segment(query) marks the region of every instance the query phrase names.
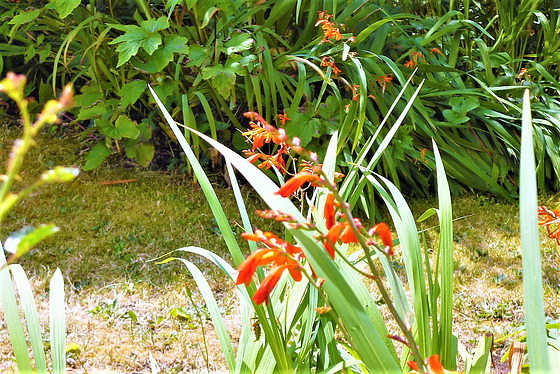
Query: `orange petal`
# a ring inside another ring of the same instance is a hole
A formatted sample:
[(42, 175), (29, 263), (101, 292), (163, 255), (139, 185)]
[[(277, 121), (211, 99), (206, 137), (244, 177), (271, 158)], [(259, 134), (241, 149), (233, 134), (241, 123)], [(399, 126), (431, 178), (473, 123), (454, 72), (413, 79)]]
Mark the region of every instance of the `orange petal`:
[(430, 372), (434, 374), (444, 374), (445, 370), (439, 359), (439, 355), (435, 354), (437, 355), (434, 355), (429, 358), (429, 362)]
[(278, 191), (273, 194), (278, 195), (284, 197), (288, 197), (304, 184), (308, 182), (316, 183), (320, 183), (321, 179), (318, 175), (306, 172), (302, 172), (296, 174), (283, 185)]
[(287, 265), (283, 265), (273, 268), (271, 271), (263, 281), (255, 293), (252, 298), (256, 304), (260, 304), (264, 302), (268, 303), (268, 299), (274, 288), (278, 282), (284, 271), (287, 267)]
[(393, 255), (393, 242), (390, 230), (388, 226), (384, 223), (383, 222), (374, 226), (371, 231), (377, 234), (381, 239), (384, 245), (389, 247), (388, 255)]
[(344, 223), (337, 223), (328, 231), (324, 245), (326, 249), (330, 256), (334, 259), (335, 255), (335, 250), (333, 246), (334, 245), (335, 245), (339, 238), (340, 234), (340, 233), (344, 227)]
[(244, 283), (248, 286), (250, 284), (252, 277), (255, 272), (257, 267), (264, 265), (273, 261), (279, 255), (278, 251), (268, 248), (261, 248), (254, 252), (249, 255), (238, 268), (238, 274), (236, 282), (237, 285)]
[(335, 217), (334, 200), (334, 196), (331, 192), (327, 196), (324, 208), (324, 214), (326, 222), (326, 226), (328, 230), (335, 224)]

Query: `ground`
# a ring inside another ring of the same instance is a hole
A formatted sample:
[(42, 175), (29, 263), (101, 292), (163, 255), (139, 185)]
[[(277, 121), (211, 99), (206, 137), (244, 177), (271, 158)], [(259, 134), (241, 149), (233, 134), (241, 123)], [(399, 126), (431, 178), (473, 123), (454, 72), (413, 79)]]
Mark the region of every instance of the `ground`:
[[(209, 316), (194, 283), (181, 263), (176, 261), (161, 265), (152, 260), (183, 246), (201, 246), (231, 261), (202, 193), (186, 174), (141, 169), (122, 163), (83, 173), (73, 183), (46, 187), (24, 201), (2, 224), (0, 235), (2, 240), (24, 226), (52, 222), (60, 227), (60, 232), (40, 245), (20, 261), (33, 283), (39, 310), (46, 329), (48, 317), (47, 288), (49, 279), (57, 267), (61, 269), (66, 283), (68, 342), (71, 346), (68, 364), (78, 372), (94, 373), (104, 369), (119, 373), (150, 373), (150, 355), (165, 373), (196, 372), (225, 372), (226, 368)], [(518, 207), (490, 196), (466, 194), (453, 198), (454, 231), (455, 287), (454, 329), (462, 343), (470, 350), (485, 333), (492, 333), (496, 338), (495, 355), (498, 359), (512, 341), (499, 339), (513, 332), (523, 324), (523, 302)], [(81, 166), (83, 143), (58, 131), (47, 131), (38, 140), (38, 145), (28, 157), (22, 184), (34, 179), (41, 171), (60, 164)], [(204, 260), (189, 256), (192, 261), (203, 269), (218, 299), (233, 339), (239, 335), (237, 296), (232, 281)], [(557, 269), (559, 247), (542, 232), (543, 268), (547, 313), (553, 321), (558, 318), (560, 281)], [(219, 196), (238, 236), (242, 231), (231, 191), (218, 174), (213, 177)], [(15, 368), (3, 317), (0, 312), (0, 371), (10, 373)], [(0, 159), (5, 160), (18, 130), (17, 126), (1, 126)], [(437, 247), (438, 233), (436, 220), (429, 220), (418, 225), (424, 231), (429, 251)], [(436, 199), (410, 199), (412, 211), (417, 218), (429, 208), (438, 206)], [(243, 189), (250, 211), (264, 207), (249, 189)], [(560, 203), (559, 195), (542, 195), (539, 203), (558, 209)], [(257, 219), (259, 227), (270, 230), (271, 224)], [(503, 366), (496, 366), (495, 372), (503, 372)], [(403, 261), (396, 255), (396, 266)]]

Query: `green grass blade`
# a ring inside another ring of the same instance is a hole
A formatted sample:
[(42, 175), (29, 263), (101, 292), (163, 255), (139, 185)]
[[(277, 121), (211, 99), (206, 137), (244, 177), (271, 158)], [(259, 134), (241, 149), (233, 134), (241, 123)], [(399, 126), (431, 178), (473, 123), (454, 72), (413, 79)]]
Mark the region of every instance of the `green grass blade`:
[(532, 124), (530, 101), (530, 92), (526, 90), (524, 96), (522, 124), (520, 179), (520, 220), (522, 249), (525, 321), (527, 332), (527, 340), (531, 371), (533, 373), (551, 373), (547, 351), (547, 336), (545, 327), (543, 297), (542, 269), (538, 227), (537, 204), (537, 189), (535, 175), (535, 164), (533, 147)]
[(38, 373), (47, 373), (46, 359), (42, 339), (42, 334), (38, 316), (37, 310), (30, 283), (22, 267), (18, 264), (10, 265), (10, 270), (18, 291), (19, 297), (24, 310), (27, 328), (33, 352), (36, 369)]
[(53, 374), (62, 374), (66, 372), (66, 334), (65, 311), (64, 288), (64, 281), (61, 271), (57, 268), (50, 282), (50, 329), (51, 357), (53, 369)]
[(492, 362), (490, 353), (492, 349), (493, 341), (492, 335), (486, 335), (480, 339), (475, 352), (472, 359), (472, 365), (469, 371), (470, 374), (484, 374), (490, 372), (490, 367)]
[(28, 353), (28, 349), (22, 324), (20, 318), (18, 307), (14, 290), (8, 267), (5, 266), (6, 260), (1, 242), (0, 244), (0, 276), (0, 295), (5, 318), (16, 361), (18, 368), (21, 373), (32, 373), (32, 368), (31, 361)]
[(167, 120), (185, 153), (202, 188), (207, 200), (216, 219), (216, 221), (235, 263), (238, 267), (243, 262), (244, 256), (241, 251), (233, 233), (232, 229), (215, 192), (210, 182), (198, 160), (180, 130), (159, 99), (153, 90), (151, 86), (148, 86), (166, 119)]
[(436, 163), (439, 206), (440, 235), (439, 250), (442, 265), (441, 274), (441, 301), (439, 319), (439, 352), (442, 364), (450, 370), (455, 370), (457, 353), (453, 347), (452, 323), (453, 293), (453, 235), (452, 210), (450, 192), (443, 163), (436, 143), (433, 140), (433, 146)]
[(199, 269), (199, 268), (189, 261), (180, 258), (176, 258), (185, 264), (196, 282), (199, 289), (204, 299), (212, 320), (216, 334), (227, 362), (230, 372), (235, 372), (235, 358), (233, 353), (233, 349), (229, 335), (223, 319), (219, 310), (218, 304), (204, 275)]

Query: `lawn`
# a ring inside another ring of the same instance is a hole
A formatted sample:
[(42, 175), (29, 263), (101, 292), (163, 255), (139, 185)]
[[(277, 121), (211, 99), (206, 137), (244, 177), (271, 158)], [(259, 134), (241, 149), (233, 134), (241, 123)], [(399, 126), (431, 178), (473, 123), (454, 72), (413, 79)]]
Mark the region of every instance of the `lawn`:
[[(68, 351), (68, 366), (81, 371), (146, 372), (150, 370), (150, 355), (165, 373), (206, 371), (219, 372), (227, 368), (207, 310), (185, 267), (177, 261), (161, 265), (152, 260), (183, 246), (198, 246), (211, 250), (230, 261), (229, 255), (203, 194), (189, 176), (175, 171), (166, 172), (134, 167), (126, 161), (118, 161), (110, 166), (82, 173), (72, 183), (47, 186), (32, 195), (9, 214), (0, 229), (1, 240), (28, 225), (56, 223), (61, 231), (41, 244), (19, 261), (32, 280), (40, 314), (48, 312), (46, 293), (50, 277), (58, 266), (64, 275), (67, 301)], [(453, 317), (455, 332), (463, 344), (471, 348), (484, 333), (492, 333), (497, 341), (494, 348), (495, 363), (512, 340), (498, 341), (523, 324), (522, 273), (518, 206), (488, 195), (463, 194), (453, 197), (455, 284)], [(24, 166), (23, 184), (54, 165), (82, 165), (83, 142), (67, 133), (61, 138), (59, 131), (46, 129), (39, 137)], [(192, 256), (191, 260), (203, 269), (219, 302), (230, 334), (235, 338), (240, 332), (238, 298), (233, 284), (214, 266)], [(558, 320), (560, 280), (556, 265), (559, 259), (557, 245), (541, 232), (546, 313), (552, 320)], [(232, 194), (220, 173), (215, 173), (211, 178), (240, 243), (242, 230)], [(13, 140), (21, 133), (16, 123), (0, 125), (0, 159), (6, 160)], [(16, 371), (5, 325), (1, 327), (0, 372)], [(438, 234), (437, 221), (433, 218), (420, 224), (430, 253), (437, 247)], [(411, 198), (410, 205), (416, 219), (428, 208), (437, 206), (436, 198)], [(243, 189), (250, 211), (264, 207), (248, 186)], [(556, 209), (560, 203), (559, 195), (540, 196), (539, 203)], [(393, 265), (398, 270), (404, 267), (397, 246)], [(269, 230), (272, 224), (254, 216), (259, 228)], [(503, 372), (503, 366), (496, 365), (495, 372)]]

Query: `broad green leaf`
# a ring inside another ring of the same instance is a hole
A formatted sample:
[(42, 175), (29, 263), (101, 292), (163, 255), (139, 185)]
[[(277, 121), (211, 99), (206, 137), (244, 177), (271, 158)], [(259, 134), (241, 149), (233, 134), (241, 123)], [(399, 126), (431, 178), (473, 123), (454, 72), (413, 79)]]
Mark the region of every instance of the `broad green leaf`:
[(147, 83), (143, 80), (134, 80), (136, 81), (129, 82), (122, 86), (118, 93), (121, 98), (121, 103), (122, 107), (127, 107), (135, 103), (140, 97), (147, 87)]
[(162, 44), (162, 38), (158, 33), (150, 32), (146, 28), (135, 26), (130, 26), (130, 29), (125, 34), (118, 37), (108, 44), (119, 44), (116, 50), (119, 53), (117, 67), (118, 67), (129, 61), (131, 57), (136, 55), (141, 47), (150, 55)]
[(188, 57), (189, 61), (186, 66), (188, 67), (197, 66), (195, 67), (200, 67), (208, 56), (208, 52), (206, 48), (197, 44), (196, 44), (189, 47)]
[(96, 120), (96, 125), (99, 129), (100, 133), (104, 135), (113, 139), (120, 140), (123, 138), (135, 139), (139, 134), (136, 124), (124, 115), (120, 115), (115, 122), (116, 123), (112, 123), (109, 120), (101, 119)]
[(250, 49), (254, 41), (251, 37), (251, 34), (247, 33), (236, 33), (230, 40), (225, 43), (225, 47), (227, 48), (227, 54), (229, 55), (240, 52)]
[(136, 150), (136, 155), (135, 160), (139, 165), (144, 167), (148, 166), (151, 161), (153, 158), (155, 150), (154, 146), (151, 144), (142, 143), (140, 144), (139, 144)]
[(60, 19), (66, 18), (76, 8), (81, 4), (81, 0), (50, 0), (50, 3), (45, 7), (55, 10), (58, 14)]
[(470, 96), (464, 97), (454, 97), (449, 100), (450, 105), (451, 105), (453, 110), (459, 113), (464, 114), (468, 113), (468, 112), (477, 108), (480, 106), (480, 102), (476, 97)]
[(208, 67), (202, 70), (204, 80), (210, 80), (212, 85), (225, 100), (229, 98), (234, 87), (235, 87), (236, 75), (232, 68), (223, 67), (220, 63), (216, 66)]
[(99, 102), (93, 106), (89, 108), (83, 108), (79, 111), (77, 120), (85, 120), (95, 118), (103, 115), (107, 113), (109, 109), (108, 108), (107, 104), (104, 102)]
[(103, 92), (99, 91), (99, 88), (95, 85), (89, 85), (81, 87), (81, 94), (74, 96), (74, 105), (78, 107), (87, 108), (91, 107), (97, 102), (103, 100), (104, 96)]
[(176, 35), (167, 35), (164, 40), (163, 44), (153, 53), (146, 63), (141, 63), (137, 61), (132, 61), (134, 66), (151, 73), (156, 73), (162, 71), (174, 58), (174, 53), (188, 53), (187, 39)]
[(143, 28), (150, 33), (154, 33), (168, 28), (169, 24), (166, 17), (162, 16), (156, 19), (150, 19), (142, 22), (141, 24), (142, 28)]
[(321, 123), (320, 119), (316, 118), (312, 118), (308, 115), (304, 113), (298, 113), (286, 124), (285, 129), (288, 136), (292, 138), (297, 137), (299, 138), (303, 147), (307, 146), (310, 142), (313, 137), (319, 135), (321, 127)]
[(442, 112), (447, 121), (454, 124), (459, 124), (464, 123), (469, 121), (470, 119), (469, 117), (454, 110), (448, 109), (446, 109)]
[(101, 143), (96, 144), (85, 157), (86, 161), (84, 168), (84, 170), (91, 170), (100, 166), (103, 161), (113, 153), (103, 142), (99, 142)]

